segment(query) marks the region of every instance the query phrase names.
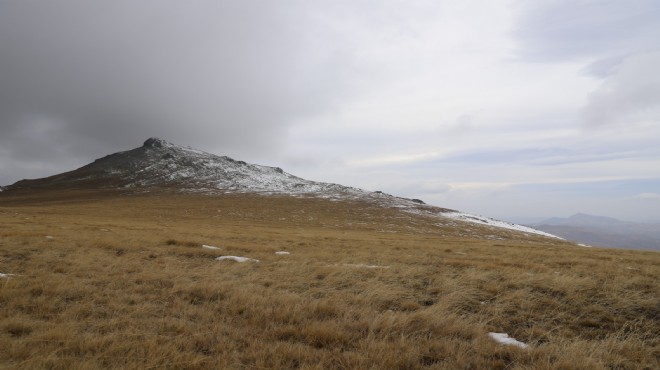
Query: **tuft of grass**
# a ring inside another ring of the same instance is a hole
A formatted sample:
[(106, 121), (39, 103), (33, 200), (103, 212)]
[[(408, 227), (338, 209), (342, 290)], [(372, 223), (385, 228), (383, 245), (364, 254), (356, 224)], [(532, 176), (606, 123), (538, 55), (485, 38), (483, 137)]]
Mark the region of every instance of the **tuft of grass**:
[(10, 321), (4, 324), (4, 331), (12, 337), (19, 338), (25, 335), (32, 333), (32, 328), (25, 323), (21, 321)]

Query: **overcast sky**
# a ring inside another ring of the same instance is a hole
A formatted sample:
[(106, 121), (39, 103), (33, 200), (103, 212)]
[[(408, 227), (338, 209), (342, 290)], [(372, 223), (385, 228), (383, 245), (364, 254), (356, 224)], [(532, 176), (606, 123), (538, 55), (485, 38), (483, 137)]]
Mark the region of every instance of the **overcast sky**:
[(107, 154), (140, 146), (149, 136), (260, 164), (279, 166), (298, 176), (423, 199), (428, 203), (514, 221), (547, 216), (565, 216), (582, 212), (640, 221), (660, 221), (660, 0), (581, 1), (383, 0), (310, 1), (128, 0), (0, 0), (0, 184), (6, 185), (23, 178), (43, 177), (76, 168)]

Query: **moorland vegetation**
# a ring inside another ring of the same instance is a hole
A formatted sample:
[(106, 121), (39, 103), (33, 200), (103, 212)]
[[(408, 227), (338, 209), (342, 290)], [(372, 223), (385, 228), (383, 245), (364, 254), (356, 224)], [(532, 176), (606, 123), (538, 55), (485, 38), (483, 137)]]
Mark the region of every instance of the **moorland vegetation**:
[[(174, 194), (166, 191), (129, 195), (114, 191), (64, 191), (0, 196), (0, 273), (6, 274), (0, 280), (0, 369), (92, 369), (96, 368), (243, 369), (660, 369), (660, 296), (659, 291), (660, 255), (656, 252), (585, 248), (564, 241), (434, 217), (407, 213), (359, 201), (336, 201), (307, 197), (240, 194), (213, 196)], [(491, 332), (507, 333), (530, 347), (525, 348), (497, 343), (487, 335)], [(249, 257), (260, 262), (216, 261), (217, 257), (227, 255)]]

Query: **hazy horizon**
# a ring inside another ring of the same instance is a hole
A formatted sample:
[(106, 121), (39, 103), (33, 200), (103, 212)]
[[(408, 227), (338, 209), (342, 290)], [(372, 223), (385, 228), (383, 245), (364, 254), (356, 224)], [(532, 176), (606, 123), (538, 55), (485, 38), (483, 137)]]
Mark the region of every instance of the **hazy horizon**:
[(300, 177), (422, 199), (427, 203), (511, 221), (586, 213), (639, 222), (660, 222), (660, 46), (660, 4), (656, 1), (426, 1), (332, 2), (300, 1), (116, 1), (99, 4), (78, 0), (44, 1), (0, 1), (0, 185), (7, 185), (24, 178), (43, 177), (75, 169), (107, 154), (136, 147), (153, 135), (172, 142), (259, 164), (277, 166)]

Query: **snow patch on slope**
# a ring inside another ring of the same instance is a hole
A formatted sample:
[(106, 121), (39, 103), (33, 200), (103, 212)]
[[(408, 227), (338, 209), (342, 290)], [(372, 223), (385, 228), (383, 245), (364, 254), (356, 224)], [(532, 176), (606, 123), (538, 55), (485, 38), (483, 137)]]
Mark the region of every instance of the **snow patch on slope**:
[(474, 215), (462, 212), (453, 211), (441, 213), (442, 216), (453, 219), (489, 226), (507, 229), (527, 233), (540, 235), (563, 240), (563, 238), (541, 231), (529, 227), (511, 223), (477, 215)]

